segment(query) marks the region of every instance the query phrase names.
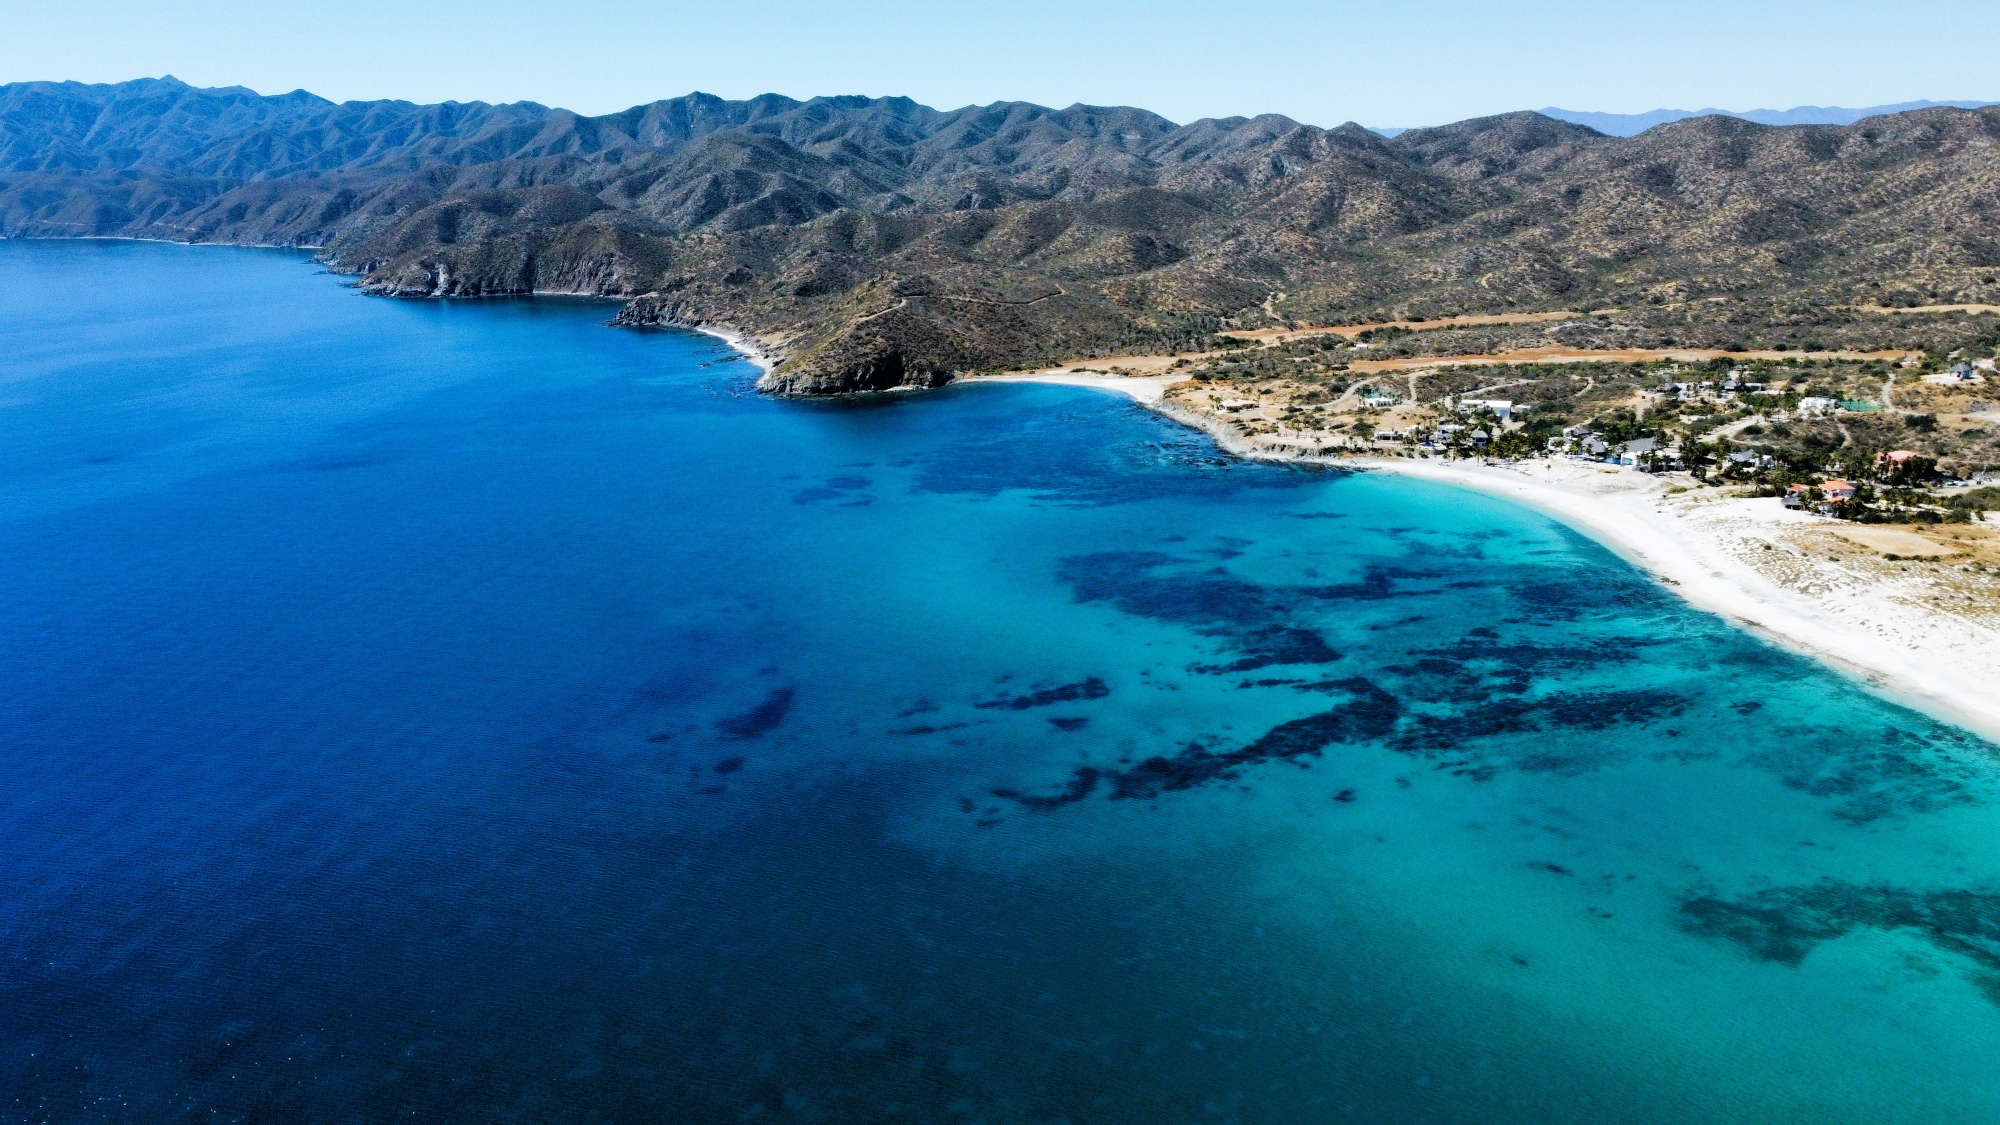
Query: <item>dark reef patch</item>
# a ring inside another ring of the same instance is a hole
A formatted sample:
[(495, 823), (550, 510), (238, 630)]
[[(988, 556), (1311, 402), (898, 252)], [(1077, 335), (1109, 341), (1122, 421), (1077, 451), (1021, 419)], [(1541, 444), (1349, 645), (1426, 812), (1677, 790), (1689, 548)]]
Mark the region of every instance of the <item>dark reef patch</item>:
[(1204, 674), (1238, 673), (1274, 665), (1295, 665), (1332, 663), (1342, 658), (1342, 654), (1328, 646), (1320, 635), (1313, 630), (1287, 626), (1271, 626), (1244, 632), (1234, 639), (1234, 647), (1247, 654), (1237, 660), (1223, 664), (1194, 664), (1189, 671)]
[(1385, 600), (1399, 596), (1402, 592), (1397, 586), (1397, 579), (1423, 579), (1441, 577), (1441, 572), (1409, 569), (1376, 564), (1366, 567), (1360, 581), (1307, 588), (1307, 592), (1314, 598), (1324, 601), (1351, 601), (1364, 602)]
[[(1451, 715), (1417, 714), (1393, 745), (1404, 752), (1427, 753), (1461, 749), (1472, 740), (1503, 735), (1545, 732), (1555, 730), (1598, 731), (1682, 714), (1694, 701), (1677, 693), (1653, 688), (1632, 690), (1556, 693), (1534, 698), (1499, 698)], [(1534, 751), (1513, 757), (1509, 764), (1518, 769), (1572, 772), (1605, 764), (1608, 749), (1586, 741), (1558, 746), (1540, 743)]]
[[(1275, 665), (1328, 663), (1342, 658), (1316, 630), (1297, 624), (1298, 615), (1328, 599), (1327, 588), (1264, 586), (1245, 580), (1218, 566), (1190, 572), (1190, 561), (1160, 552), (1105, 552), (1063, 559), (1057, 576), (1070, 586), (1078, 603), (1105, 602), (1128, 614), (1181, 625), (1221, 642), (1237, 655), (1234, 660), (1194, 665), (1193, 672), (1226, 675)], [(1376, 587), (1365, 582), (1356, 588), (1371, 592)], [(1378, 581), (1394, 586), (1386, 573)]]
[(1637, 659), (1642, 650), (1661, 642), (1649, 638), (1622, 636), (1606, 637), (1587, 644), (1550, 645), (1527, 642), (1499, 643), (1493, 629), (1475, 629), (1458, 641), (1422, 650), (1416, 663), (1393, 669), (1415, 678), (1432, 677), (1441, 689), (1440, 699), (1526, 693), (1538, 677), (1628, 663)]
[(1154, 757), (1112, 775), (1112, 799), (1145, 799), (1218, 781), (1234, 781), (1244, 770), (1273, 760), (1295, 762), (1306, 757), (1319, 757), (1333, 743), (1360, 743), (1390, 734), (1403, 711), (1396, 699), (1369, 681), (1355, 677), (1341, 684), (1355, 698), (1341, 707), (1278, 725), (1242, 749), (1217, 753), (1191, 742), (1173, 757)]
[(1764, 889), (1731, 901), (1712, 894), (1691, 895), (1680, 900), (1678, 924), (1687, 932), (1735, 943), (1753, 958), (1797, 967), (1820, 942), (1836, 939), (1860, 928), (1915, 931), (1941, 950), (1966, 958), (1981, 968), (1975, 982), (1993, 1002), (2000, 1005), (2000, 891), (1963, 889), (1922, 891), (1879, 884), (1866, 886), (1828, 879), (1810, 885)]
[(1848, 823), (1863, 824), (1893, 815), (1926, 813), (1986, 799), (1975, 786), (1980, 772), (1966, 760), (1979, 750), (1979, 742), (1969, 735), (1913, 714), (1907, 717), (1911, 729), (1885, 727), (1874, 733), (1826, 728), (1790, 728), (1750, 749), (1741, 759), (1745, 764), (1770, 771), (1787, 788), (1835, 801), (1829, 815)]
[(973, 703), (976, 709), (1002, 709), (1018, 711), (1060, 703), (1105, 698), (1111, 691), (1100, 678), (1094, 676), (1082, 681), (1034, 691), (1026, 695)]
[(1065, 732), (1072, 732), (1083, 729), (1090, 720), (1086, 717), (1053, 717), (1046, 720), (1050, 725)]
[(892, 730), (893, 734), (909, 736), (928, 735), (966, 728), (971, 724), (963, 722), (938, 725), (920, 725)]
[(1053, 795), (1031, 795), (1007, 788), (996, 788), (991, 791), (994, 796), (1013, 801), (1028, 809), (1039, 811), (1047, 811), (1083, 800), (1097, 787), (1100, 775), (1099, 771), (1091, 767), (1080, 767), (1074, 771), (1071, 779), (1064, 789)]
[(1566, 567), (1551, 571), (1525, 567), (1522, 577), (1501, 584), (1510, 598), (1530, 609), (1535, 621), (1574, 621), (1608, 614), (1638, 616), (1647, 611), (1661, 612), (1673, 609), (1672, 596), (1658, 587), (1632, 581), (1623, 570), (1607, 568)]
[(1092, 767), (1079, 767), (1064, 790), (1049, 796), (1026, 795), (1014, 789), (994, 790), (994, 794), (1036, 809), (1053, 808), (1085, 798), (1103, 780), (1109, 782), (1111, 799), (1151, 799), (1163, 793), (1193, 789), (1212, 782), (1235, 780), (1246, 769), (1275, 759), (1302, 764), (1301, 759), (1320, 756), (1329, 745), (1379, 739), (1393, 730), (1402, 711), (1395, 698), (1366, 679), (1355, 677), (1341, 684), (1354, 699), (1330, 710), (1280, 724), (1240, 749), (1219, 752), (1193, 742), (1172, 756), (1152, 756), (1124, 770), (1102, 770)]
[(718, 731), (729, 738), (750, 739), (760, 737), (783, 723), (791, 709), (796, 691), (790, 687), (772, 690), (763, 701), (745, 713), (718, 721), (715, 726)]

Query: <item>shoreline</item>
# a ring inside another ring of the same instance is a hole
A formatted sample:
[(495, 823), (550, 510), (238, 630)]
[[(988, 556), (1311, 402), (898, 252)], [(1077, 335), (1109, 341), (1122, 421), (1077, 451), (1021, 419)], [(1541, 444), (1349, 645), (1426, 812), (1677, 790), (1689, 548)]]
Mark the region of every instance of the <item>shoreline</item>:
[[(1165, 388), (1180, 379), (1167, 375), (1129, 377), (1064, 373), (976, 377), (961, 382), (1043, 383), (1111, 391), (1214, 437), (1226, 452), (1265, 461), (1339, 465), (1466, 488), (1528, 507), (1579, 531), (1660, 582), (1689, 604), (1854, 677), (1877, 693), (2000, 743), (2000, 676), (2000, 631), (1958, 615), (1913, 604), (1879, 575), (1856, 582), (1854, 570), (1818, 562), (1794, 545), (1802, 535), (1838, 534), (1837, 522), (1785, 510), (1774, 501), (1737, 500), (1710, 490), (1669, 493), (1668, 481), (1635, 470), (1552, 458), (1505, 464), (1371, 456), (1304, 456), (1250, 444), (1224, 420), (1173, 407), (1164, 401)], [(1804, 566), (1809, 578), (1842, 577), (1850, 580), (1837, 586), (1808, 581), (1820, 596), (1784, 585), (1757, 569), (1767, 558)]]
[(768, 374), (776, 365), (778, 361), (749, 335), (734, 330), (706, 325), (697, 325), (690, 329), (695, 332), (720, 339), (759, 369), (760, 374)]
[[(1779, 585), (1745, 566), (1724, 544), (1665, 507), (1665, 482), (1628, 468), (1606, 473), (1596, 464), (1538, 460), (1508, 466), (1384, 458), (1355, 458), (1358, 467), (1463, 487), (1529, 507), (1579, 531), (1665, 584), (1688, 604), (1714, 614), (1784, 647), (1830, 664), (1900, 702), (1946, 719), (2000, 743), (2000, 694), (1984, 686), (2000, 668), (2000, 650), (1986, 637), (1984, 669), (1970, 673), (1939, 665), (1939, 660), (1859, 627), (1808, 595)], [(1625, 478), (1623, 495), (1564, 486), (1560, 481), (1534, 479), (1537, 469), (1545, 474), (1583, 472)], [(1803, 515), (1791, 521), (1812, 526), (1833, 522)]]

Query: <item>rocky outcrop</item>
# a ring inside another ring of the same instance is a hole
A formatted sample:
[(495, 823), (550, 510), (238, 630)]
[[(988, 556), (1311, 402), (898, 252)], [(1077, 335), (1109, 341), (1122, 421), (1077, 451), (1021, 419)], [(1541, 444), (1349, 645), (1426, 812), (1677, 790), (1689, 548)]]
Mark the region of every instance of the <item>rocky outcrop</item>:
[(818, 396), (942, 387), (958, 372), (973, 367), (975, 357), (965, 343), (936, 322), (898, 309), (852, 326), (847, 333), (771, 370), (759, 380), (759, 388), (768, 392), (796, 396)]
[(671, 294), (648, 293), (635, 297), (625, 303), (608, 323), (612, 326), (629, 328), (653, 327), (699, 328), (707, 324), (709, 320), (684, 297)]

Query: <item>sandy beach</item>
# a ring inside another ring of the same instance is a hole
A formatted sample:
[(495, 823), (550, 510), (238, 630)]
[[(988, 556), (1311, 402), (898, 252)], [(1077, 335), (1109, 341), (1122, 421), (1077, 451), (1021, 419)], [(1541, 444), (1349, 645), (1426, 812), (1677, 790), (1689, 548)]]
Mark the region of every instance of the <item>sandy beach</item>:
[(768, 373), (779, 361), (755, 338), (737, 331), (704, 325), (696, 327), (694, 331), (721, 339), (759, 369), (760, 373)]
[(1162, 401), (1177, 375), (1123, 376), (1058, 372), (967, 379), (966, 383), (1037, 382), (1113, 391), (1212, 434), (1232, 453), (1265, 459), (1322, 461), (1469, 488), (1534, 508), (1595, 539), (1654, 576), (1690, 603), (1849, 672), (1884, 694), (2000, 742), (2000, 588), (1992, 572), (1965, 565), (2000, 553), (2000, 538), (1981, 525), (1918, 532), (1865, 528), (1785, 508), (1774, 498), (1743, 498), (1682, 479), (1571, 459), (1542, 459), (1511, 463), (1417, 457), (1302, 457), (1245, 439), (1223, 420), (1175, 408)]

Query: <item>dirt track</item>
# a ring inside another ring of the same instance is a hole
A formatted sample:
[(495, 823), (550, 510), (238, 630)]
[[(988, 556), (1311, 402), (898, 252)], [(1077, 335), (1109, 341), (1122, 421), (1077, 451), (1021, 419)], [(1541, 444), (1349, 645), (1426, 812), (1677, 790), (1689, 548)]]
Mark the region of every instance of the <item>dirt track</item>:
[(1555, 311), (1537, 313), (1485, 314), (1417, 321), (1400, 321), (1341, 326), (1325, 326), (1288, 329), (1272, 328), (1224, 332), (1219, 335), (1260, 342), (1270, 346), (1296, 339), (1325, 335), (1340, 335), (1349, 339), (1364, 332), (1386, 328), (1399, 328), (1418, 331), (1450, 328), (1551, 322), (1574, 319), (1597, 314), (1574, 311)]

